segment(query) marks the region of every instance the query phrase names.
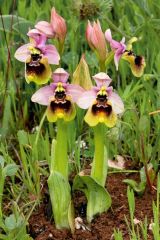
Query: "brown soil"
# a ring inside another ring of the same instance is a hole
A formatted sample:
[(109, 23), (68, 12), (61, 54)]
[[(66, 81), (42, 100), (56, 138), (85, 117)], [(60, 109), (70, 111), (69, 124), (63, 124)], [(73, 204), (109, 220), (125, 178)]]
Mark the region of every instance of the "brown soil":
[[(112, 206), (110, 210), (94, 218), (94, 219), (89, 227), (92, 231), (86, 230), (76, 230), (73, 235), (67, 230), (57, 230), (54, 225), (53, 220), (49, 219), (51, 215), (51, 208), (49, 203), (45, 203), (46, 199), (41, 205), (32, 215), (29, 221), (29, 232), (33, 239), (40, 240), (98, 240), (111, 240), (114, 229), (119, 229), (122, 231), (124, 240), (129, 240), (129, 231), (126, 224), (125, 219), (125, 215), (129, 221), (129, 211), (127, 197), (127, 186), (122, 181), (127, 178), (134, 179), (138, 178), (137, 174), (130, 174), (130, 175), (115, 173), (117, 174), (110, 174), (107, 179), (107, 188), (112, 198)], [(136, 203), (135, 212), (135, 218), (143, 221), (147, 215), (148, 226), (153, 218), (152, 207), (152, 201), (156, 199), (156, 194), (151, 194), (147, 189), (143, 196), (135, 196)], [(76, 214), (85, 219), (85, 212), (86, 202), (85, 198), (82, 193), (78, 192), (74, 196), (74, 201), (76, 204)], [(153, 238), (152, 232), (148, 229), (148, 236), (147, 240), (152, 240)]]

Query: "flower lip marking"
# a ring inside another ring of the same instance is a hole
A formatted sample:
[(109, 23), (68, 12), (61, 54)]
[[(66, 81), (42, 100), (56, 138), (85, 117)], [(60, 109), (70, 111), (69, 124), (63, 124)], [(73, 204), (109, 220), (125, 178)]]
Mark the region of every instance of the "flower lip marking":
[(93, 104), (92, 108), (92, 112), (94, 115), (101, 114), (106, 114), (104, 115), (109, 116), (112, 111), (112, 106), (109, 104), (108, 99), (106, 88), (105, 86), (102, 86), (99, 92), (97, 93), (96, 102), (97, 103)]
[(35, 62), (39, 62), (42, 57), (40, 54), (31, 54), (32, 61)]
[(135, 63), (139, 68), (142, 64), (142, 60), (143, 60), (142, 56), (136, 56), (135, 59)]
[(71, 103), (70, 100), (67, 99), (66, 93), (62, 83), (60, 82), (59, 81), (55, 90), (54, 98), (50, 103), (50, 107), (53, 112), (54, 112), (58, 111), (57, 112), (61, 113), (61, 117), (63, 117), (63, 112), (67, 112), (70, 111), (71, 107)]
[(143, 57), (141, 56), (137, 56), (139, 55), (134, 54), (134, 52), (130, 50), (131, 51), (126, 50), (125, 52), (126, 52), (128, 56), (133, 56), (134, 57), (134, 61), (135, 65), (139, 66), (140, 67), (142, 63)]
[(33, 74), (35, 73), (36, 75), (40, 75), (45, 71), (45, 67), (44, 64), (41, 63), (42, 56), (41, 55), (37, 53), (33, 53), (30, 58), (29, 61), (26, 62), (26, 73), (29, 74)]
[(66, 98), (66, 93), (62, 83), (60, 82), (59, 81), (55, 90), (55, 99), (59, 102), (64, 102)]
[(55, 101), (58, 99), (51, 101), (50, 103), (50, 107), (53, 112), (61, 112), (63, 116), (63, 112), (69, 112), (71, 108), (71, 102), (69, 100), (59, 101)]
[(56, 91), (55, 93), (55, 97), (58, 102), (64, 102), (66, 97), (66, 95), (65, 91)]
[(126, 50), (125, 49), (125, 53), (126, 51), (128, 56), (132, 55), (134, 56), (136, 55), (132, 52), (134, 51), (128, 50), (130, 51)]

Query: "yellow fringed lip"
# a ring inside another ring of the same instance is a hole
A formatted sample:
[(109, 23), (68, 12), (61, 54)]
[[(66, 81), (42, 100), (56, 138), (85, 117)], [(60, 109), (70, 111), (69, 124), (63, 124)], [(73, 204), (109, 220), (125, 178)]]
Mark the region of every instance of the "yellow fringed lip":
[(49, 122), (56, 122), (58, 118), (59, 119), (64, 119), (64, 121), (70, 121), (74, 119), (76, 115), (76, 110), (74, 105), (72, 102), (71, 97), (65, 95), (65, 92), (59, 92), (55, 93), (55, 96), (50, 99), (50, 103), (48, 107), (47, 108), (47, 118)]
[(108, 99), (108, 98), (105, 85), (104, 87), (103, 85), (102, 87), (98, 93), (97, 92), (97, 97), (95, 101), (94, 101), (92, 105), (88, 110), (86, 115), (84, 119), (91, 127), (95, 126), (99, 123), (103, 123), (107, 126), (109, 127), (113, 127), (116, 124), (117, 118), (116, 114), (113, 111), (111, 102)]
[(125, 51), (122, 57), (122, 58), (130, 63), (131, 70), (134, 76), (139, 77), (141, 77), (143, 75), (144, 71), (144, 69), (146, 66), (145, 60), (143, 56), (139, 56), (135, 55), (132, 51)]
[(34, 82), (39, 85), (42, 84), (44, 84), (48, 82), (51, 76), (51, 68), (46, 57), (42, 57), (42, 55), (38, 53), (34, 53), (29, 57), (28, 58), (25, 65), (25, 76), (27, 83)]
[(93, 106), (89, 108), (86, 114), (84, 119), (88, 124), (88, 125), (92, 127), (96, 126), (99, 123), (104, 123), (107, 127), (111, 127), (115, 126), (115, 125), (117, 121), (117, 115), (111, 110), (108, 114), (107, 112), (104, 108), (104, 111), (100, 110), (102, 111), (97, 111), (95, 115), (95, 112), (93, 112)]

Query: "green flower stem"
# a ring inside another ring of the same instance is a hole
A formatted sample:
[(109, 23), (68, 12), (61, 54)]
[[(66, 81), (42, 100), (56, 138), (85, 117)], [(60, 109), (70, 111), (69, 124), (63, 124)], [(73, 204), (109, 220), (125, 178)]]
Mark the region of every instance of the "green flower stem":
[(99, 64), (100, 72), (106, 72), (105, 61), (99, 61)]
[(95, 128), (94, 126), (94, 140), (95, 150), (93, 164), (92, 163), (91, 177), (95, 179), (99, 184), (103, 186), (105, 185), (107, 170), (107, 159), (105, 159), (105, 128), (104, 124), (99, 123)]
[(67, 146), (67, 124), (63, 119), (62, 121), (61, 119), (57, 121), (57, 137), (56, 142), (55, 153), (53, 165), (53, 169), (50, 170), (56, 171), (60, 173), (64, 176), (65, 179), (68, 179), (68, 163)]
[(64, 50), (64, 41), (60, 41), (59, 39), (58, 44), (58, 51), (60, 55), (60, 59), (61, 58)]
[(71, 227), (70, 225), (70, 221), (73, 222), (72, 213), (72, 209), (70, 208), (71, 200), (71, 191), (70, 186), (68, 182), (68, 158), (67, 151), (68, 147), (67, 140), (67, 133), (68, 123), (61, 119), (60, 118), (57, 122), (57, 134), (56, 141), (53, 141), (53, 156), (51, 160), (50, 167), (50, 175), (48, 179), (49, 192), (50, 194), (53, 212), (56, 228), (61, 229), (65, 228), (69, 229)]
[(107, 55), (107, 57), (105, 62), (105, 66), (107, 69), (109, 65), (114, 58), (114, 51), (110, 51)]

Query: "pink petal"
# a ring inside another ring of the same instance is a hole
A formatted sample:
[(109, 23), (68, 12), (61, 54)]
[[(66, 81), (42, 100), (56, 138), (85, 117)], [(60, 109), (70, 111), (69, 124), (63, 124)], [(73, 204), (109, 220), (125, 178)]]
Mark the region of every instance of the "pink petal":
[(45, 35), (49, 38), (54, 38), (55, 36), (55, 34), (51, 25), (51, 24), (46, 21), (42, 21), (38, 22), (35, 26), (35, 28), (39, 30), (41, 32), (45, 34), (47, 34)]
[(103, 49), (103, 46), (100, 46), (102, 42), (103, 34), (102, 30), (101, 29), (99, 21), (98, 23), (94, 22), (93, 25), (93, 30), (91, 36), (91, 41), (96, 49), (101, 48), (99, 49)]
[(121, 48), (121, 43), (117, 41), (113, 40), (110, 42), (111, 49), (112, 48), (114, 50)]
[(67, 96), (68, 94), (72, 96), (72, 98), (73, 102), (77, 102), (80, 95), (86, 91), (81, 87), (79, 85), (69, 84), (67, 86), (67, 90), (66, 88), (67, 92)]
[(121, 48), (117, 49), (114, 56), (114, 61), (116, 66), (116, 70), (118, 70), (118, 67), (119, 61), (121, 57), (125, 50), (123, 46), (121, 44)]
[(125, 46), (126, 46), (125, 43), (125, 37), (123, 37), (120, 43), (124, 45)]
[(69, 73), (67, 72), (62, 68), (58, 68), (53, 72), (52, 76), (54, 83), (63, 82), (61, 83), (66, 83), (69, 77)]
[(81, 97), (79, 97), (77, 102), (76, 102), (79, 107), (83, 109), (88, 109), (92, 104), (95, 99), (96, 101), (96, 95), (97, 97), (96, 91), (92, 90), (88, 90), (90, 91), (86, 91), (79, 96)]
[(112, 41), (112, 37), (111, 30), (109, 29), (107, 29), (105, 33), (106, 40), (110, 43)]
[(119, 114), (124, 112), (124, 105), (121, 99), (118, 94), (117, 94), (114, 92), (113, 92), (109, 95), (108, 100), (110, 100), (112, 104), (113, 110), (116, 114)]
[(107, 88), (107, 92), (109, 96), (113, 91), (113, 87), (111, 86)]
[(97, 86), (100, 87), (103, 85), (106, 85), (104, 86), (108, 87), (112, 80), (106, 73), (102, 72), (99, 73), (93, 76), (93, 78), (96, 82)]
[(88, 23), (86, 29), (86, 38), (90, 46), (91, 42), (91, 36), (93, 29), (93, 28), (89, 20), (88, 19)]
[(51, 24), (52, 28), (56, 35), (56, 37), (57, 37), (62, 41), (64, 41), (65, 37), (66, 37), (67, 29), (66, 23), (63, 17), (62, 17), (58, 14), (57, 13), (54, 7), (53, 7), (51, 11)]
[(24, 45), (23, 45), (16, 50), (14, 57), (18, 60), (22, 62), (26, 62), (27, 59), (30, 55), (30, 51), (28, 49), (29, 45), (30, 46), (32, 45), (29, 43)]
[(48, 59), (48, 63), (50, 64), (54, 64), (58, 65), (59, 63), (60, 57), (58, 52), (55, 46), (53, 45), (46, 45), (43, 52), (44, 56), (46, 56)]
[(45, 106), (49, 105), (49, 98), (52, 96), (54, 96), (54, 91), (52, 87), (50, 86), (47, 86), (40, 88), (38, 91), (33, 94), (31, 100), (33, 101), (31, 102), (36, 102), (42, 105), (47, 105)]
[(119, 61), (122, 55), (122, 54), (115, 53), (114, 58), (115, 65), (116, 67), (117, 72), (118, 71), (118, 67)]

